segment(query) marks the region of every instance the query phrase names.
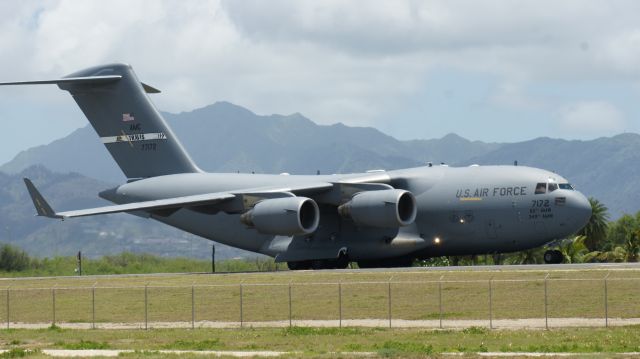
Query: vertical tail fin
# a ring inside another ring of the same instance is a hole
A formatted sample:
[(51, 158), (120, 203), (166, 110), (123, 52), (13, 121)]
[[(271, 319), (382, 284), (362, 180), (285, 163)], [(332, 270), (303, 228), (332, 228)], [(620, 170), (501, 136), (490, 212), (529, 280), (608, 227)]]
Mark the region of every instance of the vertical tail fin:
[(131, 67), (125, 64), (110, 64), (85, 69), (56, 80), (1, 83), (0, 85), (57, 84), (59, 88), (69, 91), (126, 177), (130, 179), (180, 173), (200, 172), (170, 128), (149, 99), (146, 93), (158, 93), (156, 89), (140, 82)]
[(100, 76), (121, 76), (120, 80), (104, 84), (58, 83), (59, 88), (69, 91), (96, 131), (112, 156), (128, 179), (180, 173), (199, 172), (199, 170), (165, 121), (150, 100), (145, 92), (155, 93), (159, 91), (140, 82), (131, 67), (125, 64), (110, 64), (87, 69), (65, 76), (69, 78)]

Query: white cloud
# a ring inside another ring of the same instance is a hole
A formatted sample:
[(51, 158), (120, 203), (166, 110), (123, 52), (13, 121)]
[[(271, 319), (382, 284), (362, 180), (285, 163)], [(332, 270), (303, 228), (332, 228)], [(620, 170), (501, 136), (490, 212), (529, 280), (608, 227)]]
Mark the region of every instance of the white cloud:
[(618, 133), (625, 128), (626, 123), (623, 113), (611, 103), (603, 101), (585, 101), (570, 104), (559, 110), (557, 114), (558, 118), (563, 129), (569, 132), (603, 136)]
[[(222, 6), (241, 33), (253, 41), (263, 43), (281, 42), (293, 46), (303, 43), (313, 44), (359, 57), (366, 56), (388, 58), (410, 52), (443, 63), (501, 74), (526, 76), (532, 78), (543, 76), (551, 77), (594, 76), (610, 70), (620, 57), (631, 56), (635, 50), (625, 46), (630, 35), (637, 31), (640, 11), (640, 3), (633, 1), (602, 2), (598, 1), (530, 1), (526, 2), (437, 0), (427, 1), (364, 0), (360, 1), (225, 1)], [(633, 64), (625, 64), (615, 69), (622, 72), (640, 74), (640, 70)], [(611, 46), (611, 39), (620, 39), (621, 46)], [(609, 54), (617, 51), (622, 53), (617, 55)]]
[[(83, 1), (55, 0), (45, 2), (26, 1), (0, 2), (0, 80), (10, 80), (57, 77), (95, 64), (119, 61), (131, 63), (141, 79), (164, 91), (153, 97), (159, 108), (175, 112), (193, 109), (220, 100), (232, 101), (260, 113), (284, 113), (301, 112), (319, 123), (343, 122), (353, 125), (373, 125), (409, 97), (430, 91), (429, 74), (440, 69), (487, 75), (502, 85), (492, 86), (494, 93), (480, 95), (494, 105), (525, 111), (540, 108), (541, 102), (525, 91), (529, 85), (549, 81), (565, 82), (610, 80), (640, 83), (640, 1), (569, 0), (560, 2), (548, 0), (523, 1), (395, 0), (254, 1), (198, 0)], [(59, 106), (70, 106), (70, 100), (63, 102), (51, 90), (35, 92), (15, 89), (10, 96), (23, 96), (21, 103), (35, 104), (53, 102)], [(405, 128), (422, 125), (423, 118), (393, 119)], [(16, 125), (0, 123), (0, 132), (18, 133)], [(23, 138), (14, 140), (22, 147), (41, 139)], [(84, 125), (84, 119), (67, 116), (67, 124)], [(44, 127), (62, 123), (51, 121)], [(474, 120), (475, 112), (465, 117)], [(429, 133), (439, 133), (434, 126)]]
[(538, 108), (545, 105), (542, 101), (531, 96), (525, 92), (525, 85), (521, 83), (509, 82), (503, 82), (498, 87), (498, 88), (492, 96), (491, 101), (501, 106), (502, 106), (525, 110)]
[(640, 27), (636, 27), (613, 35), (607, 42), (606, 49), (602, 57), (604, 57), (603, 62), (610, 63), (615, 70), (625, 73), (630, 72), (630, 74), (636, 76), (636, 81), (638, 78), (638, 64), (640, 60)]
[(434, 68), (443, 66), (496, 75), (504, 84), (493, 97), (499, 101), (523, 104), (533, 101), (514, 91), (514, 86), (541, 79), (578, 78), (640, 75), (640, 69), (634, 60), (640, 48), (635, 40), (640, 30), (640, 3), (634, 1), (602, 2), (598, 1), (528, 2), (432, 0), (298, 1), (138, 1), (82, 2), (63, 0), (14, 6), (3, 13), (18, 13), (17, 18), (9, 17), (0, 23), (3, 33), (12, 35), (0, 38), (0, 51), (19, 55), (5, 60), (5, 68), (21, 67), (20, 73), (56, 76), (99, 63), (118, 61), (130, 62), (145, 81), (155, 81), (169, 96), (158, 96), (159, 107), (174, 111), (187, 110), (220, 99), (235, 101), (261, 112), (303, 112), (322, 122), (350, 119), (359, 123), (367, 123), (387, 104), (426, 85), (421, 79)]

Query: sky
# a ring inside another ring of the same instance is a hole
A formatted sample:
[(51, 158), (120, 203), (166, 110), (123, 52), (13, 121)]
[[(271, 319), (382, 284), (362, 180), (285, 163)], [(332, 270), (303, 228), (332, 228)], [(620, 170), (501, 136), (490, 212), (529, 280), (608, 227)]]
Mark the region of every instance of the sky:
[[(343, 123), (352, 126), (371, 126), (400, 139), (429, 139), (455, 133), (472, 140), (492, 142), (515, 142), (543, 136), (585, 140), (627, 132), (640, 132), (640, 1), (553, 0), (511, 1), (318, 0), (146, 1), (49, 1), (9, 0), (0, 3), (0, 81), (52, 79), (98, 64), (117, 62), (130, 63), (141, 80), (163, 91), (151, 97), (159, 109), (175, 113), (199, 108), (220, 101), (228, 101), (264, 115), (300, 113), (319, 124)], [(0, 130), (4, 135), (0, 147), (0, 163), (6, 162), (22, 150), (53, 141), (88, 123), (68, 93), (51, 86), (0, 87)]]

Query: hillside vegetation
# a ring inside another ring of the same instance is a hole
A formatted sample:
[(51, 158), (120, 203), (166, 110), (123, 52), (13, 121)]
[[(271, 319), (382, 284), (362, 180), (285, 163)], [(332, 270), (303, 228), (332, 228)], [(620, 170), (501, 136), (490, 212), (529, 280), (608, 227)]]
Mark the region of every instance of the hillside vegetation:
[[(82, 265), (82, 275), (134, 274), (163, 273), (211, 272), (212, 268), (211, 261), (193, 259), (182, 257), (163, 258), (149, 254), (138, 254), (126, 252), (115, 255), (108, 255), (97, 259), (83, 258)], [(77, 258), (73, 256), (59, 256), (51, 258), (42, 258), (31, 257), (24, 251), (16, 247), (5, 244), (0, 249), (0, 277), (15, 277), (62, 276), (79, 275)], [(267, 258), (250, 258), (246, 259), (227, 259), (216, 262), (216, 272), (246, 272), (276, 270), (274, 260)], [(284, 265), (279, 265), (279, 269), (284, 269)]]

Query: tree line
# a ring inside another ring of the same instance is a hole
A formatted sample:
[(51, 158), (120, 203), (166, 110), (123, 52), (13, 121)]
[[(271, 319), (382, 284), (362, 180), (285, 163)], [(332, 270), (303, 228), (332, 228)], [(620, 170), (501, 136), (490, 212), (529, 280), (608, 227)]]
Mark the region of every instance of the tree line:
[[(166, 273), (205, 272), (212, 272), (211, 261), (179, 257), (162, 257), (149, 254), (124, 252), (119, 254), (107, 255), (97, 258), (83, 258), (82, 275), (119, 274)], [(29, 256), (26, 252), (12, 245), (6, 244), (0, 246), (0, 276), (54, 276), (79, 274), (77, 258), (73, 256), (58, 256), (50, 258), (38, 258)], [(286, 266), (281, 264), (277, 266), (272, 258), (261, 256), (256, 257), (237, 259), (228, 259), (216, 261), (215, 266), (217, 272), (240, 272), (261, 271), (284, 270)]]

